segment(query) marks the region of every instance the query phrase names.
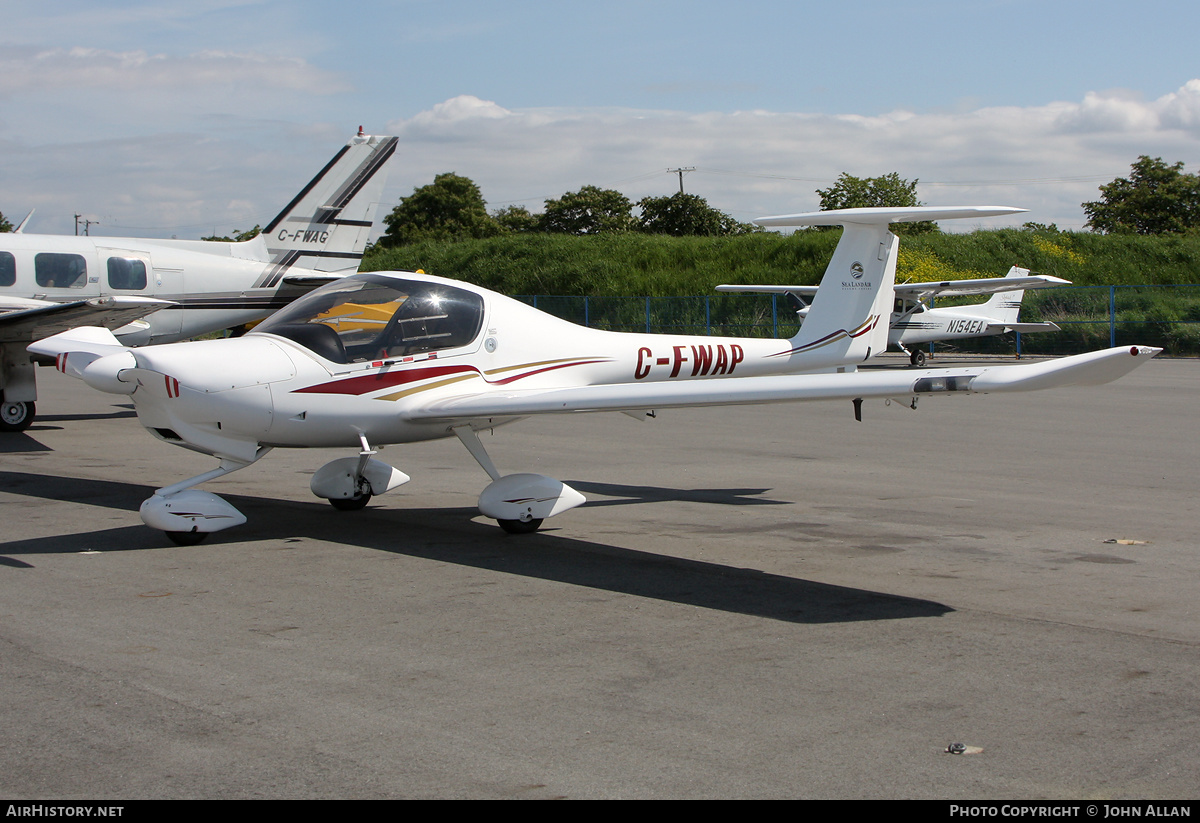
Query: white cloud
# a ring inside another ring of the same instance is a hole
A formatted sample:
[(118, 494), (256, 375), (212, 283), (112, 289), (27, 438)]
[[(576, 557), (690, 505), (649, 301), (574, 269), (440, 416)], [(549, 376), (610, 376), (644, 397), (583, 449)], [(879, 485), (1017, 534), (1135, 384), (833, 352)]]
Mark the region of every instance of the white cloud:
[[(1126, 173), (1142, 153), (1195, 166), (1200, 156), (1200, 80), (1149, 102), (1127, 92), (1092, 92), (1079, 101), (930, 113), (901, 110), (874, 116), (762, 111), (704, 112), (623, 109), (519, 108), (463, 93), (385, 127), (401, 137), (383, 209), (442, 172), (454, 171), (476, 180), (493, 209), (514, 202), (540, 211), (543, 201), (590, 184), (619, 189), (632, 199), (676, 191), (679, 179), (668, 169), (695, 167), (684, 179), (686, 188), (739, 219), (817, 208), (816, 189), (829, 186), (842, 172), (870, 177), (893, 172), (920, 181), (918, 195), (926, 203), (1015, 205), (1031, 209), (1026, 219), (1080, 229), (1085, 218), (1080, 203), (1098, 197), (1098, 186)], [(102, 233), (122, 234), (124, 227), (146, 227), (148, 233), (194, 236), (264, 223), (328, 159), (359, 121), (348, 126), (298, 117), (317, 99), (310, 92), (342, 81), (299, 62), (239, 54), (198, 53), (185, 58), (83, 50), (47, 52), (45, 77), (24, 77), (16, 87), (26, 92), (40, 82), (46, 94), (23, 95), (58, 120), (29, 129), (38, 116), (16, 116), (0, 134), (1, 209), (12, 218), (37, 205), (34, 231), (71, 231), (71, 214), (78, 211), (102, 220)], [(258, 85), (255, 94), (222, 95), (228, 82)], [(103, 94), (78, 90), (90, 65)], [(172, 75), (194, 85), (191, 93), (177, 94)]]
[(509, 117), (512, 113), (493, 102), (483, 100), (470, 95), (460, 95), (436, 105), (431, 109), (418, 114), (409, 121), (410, 125), (429, 128), (451, 126), (478, 119), (499, 119)]
[(0, 75), (6, 79), (1, 93), (9, 95), (86, 89), (136, 93), (148, 90), (182, 90), (247, 87), (299, 90), (317, 94), (331, 94), (350, 90), (349, 84), (341, 77), (317, 68), (298, 58), (269, 56), (260, 54), (203, 51), (183, 56), (150, 53), (140, 50), (119, 52), (92, 48), (36, 50), (27, 48), (7, 49), (0, 61)]
[(767, 112), (699, 113), (630, 110), (506, 109), (494, 102), (462, 95), (412, 117), (388, 124), (402, 138), (402, 177), (415, 187), (429, 181), (436, 173), (453, 170), (473, 178), (493, 205), (517, 201), (537, 210), (542, 200), (590, 184), (617, 188), (633, 198), (670, 192), (678, 181), (667, 169), (694, 165), (684, 185), (742, 220), (761, 214), (816, 208), (816, 190), (833, 182), (841, 172), (870, 177), (895, 171), (907, 179), (919, 178), (921, 200), (932, 203), (996, 203), (1031, 207), (1030, 219), (1079, 228), (1085, 219), (1079, 204), (1097, 196), (1098, 185), (1123, 174), (1139, 154), (1161, 155), (1170, 161), (1195, 158), (1200, 120), (1200, 79), (1149, 103), (1125, 92), (1090, 93), (1077, 103), (1056, 102), (1034, 107), (994, 107), (959, 113), (892, 112), (876, 116)]
[(1159, 110), (1162, 126), (1187, 130), (1200, 137), (1200, 79), (1193, 79), (1176, 92), (1164, 96), (1157, 101), (1156, 106)]

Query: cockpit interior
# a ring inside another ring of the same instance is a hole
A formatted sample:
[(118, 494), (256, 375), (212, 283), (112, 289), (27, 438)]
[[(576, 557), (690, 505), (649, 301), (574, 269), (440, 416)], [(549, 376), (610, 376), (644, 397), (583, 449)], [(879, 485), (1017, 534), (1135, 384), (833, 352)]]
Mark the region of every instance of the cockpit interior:
[(481, 295), (444, 284), (364, 274), (331, 283), (297, 300), (262, 323), (253, 331), (281, 336), (300, 344), (324, 359), (341, 364), (410, 356), (415, 354), (467, 346), (477, 338), (483, 322), (484, 305)]

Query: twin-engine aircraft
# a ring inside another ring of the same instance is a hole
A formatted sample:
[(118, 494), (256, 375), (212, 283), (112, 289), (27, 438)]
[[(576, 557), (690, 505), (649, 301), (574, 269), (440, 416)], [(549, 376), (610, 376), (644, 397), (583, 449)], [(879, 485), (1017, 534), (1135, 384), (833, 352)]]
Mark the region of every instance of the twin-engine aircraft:
[(788, 216), (791, 225), (843, 225), (845, 229), (799, 333), (787, 340), (617, 333), (580, 327), (478, 286), (412, 272), (358, 273), (309, 292), (243, 337), (130, 349), (103, 328), (80, 328), (32, 344), (31, 352), (55, 357), (59, 369), (102, 391), (131, 396), (141, 423), (161, 440), (214, 456), (220, 464), (210, 471), (157, 490), (140, 508), (142, 520), (181, 544), (197, 543), (208, 534), (245, 522), (245, 517), (223, 499), (192, 487), (248, 466), (276, 447), (358, 448), (358, 454), (330, 461), (312, 476), (311, 490), (340, 509), (354, 509), (410, 480), (407, 474), (376, 459), (373, 446), (457, 437), (492, 479), (478, 499), (479, 510), (510, 533), (533, 532), (544, 521), (585, 502), (580, 493), (554, 478), (536, 474), (500, 474), (476, 433), (538, 414), (619, 411), (643, 418), (666, 408), (830, 399), (853, 400), (857, 415), (864, 398), (899, 398), (908, 405), (927, 395), (1020, 391), (1110, 381), (1152, 358), (1160, 349), (1135, 345), (1039, 363), (926, 370), (856, 370), (858, 364), (886, 348), (899, 239), (887, 228), (893, 222), (985, 217), (1022, 211), (1003, 207), (916, 208), (854, 209)]
[[(890, 318), (888, 345), (905, 353), (915, 369), (926, 365), (926, 355), (920, 345), (941, 341), (999, 335), (1011, 331), (1024, 333), (1060, 330), (1053, 322), (1021, 323), (1019, 317), (1024, 290), (1069, 285), (1071, 281), (1048, 275), (1031, 275), (1029, 270), (1013, 266), (1004, 278), (985, 278), (964, 280), (895, 284), (894, 289), (896, 303)], [(802, 320), (807, 314), (809, 304), (818, 286), (718, 285), (716, 291), (787, 294), (796, 307)], [(990, 294), (989, 299), (983, 303), (965, 306), (933, 308), (929, 305), (933, 298), (940, 296), (964, 296)]]
[(0, 237), (0, 431), (22, 431), (34, 421), (36, 394), (35, 370), (25, 350), (29, 343), (79, 325), (101, 325), (114, 330), (120, 343), (132, 346), (171, 342), (260, 320), (313, 287), (358, 270), (386, 178), (381, 171), (394, 152), (399, 138), (364, 135), (361, 129), (257, 237), (241, 242), (223, 242), (24, 234), (22, 228)]

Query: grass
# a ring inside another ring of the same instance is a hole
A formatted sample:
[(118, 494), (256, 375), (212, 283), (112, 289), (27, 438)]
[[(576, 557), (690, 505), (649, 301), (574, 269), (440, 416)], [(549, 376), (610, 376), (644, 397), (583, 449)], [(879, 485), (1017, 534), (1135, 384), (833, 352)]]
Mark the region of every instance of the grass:
[[(472, 283), (509, 295), (538, 295), (538, 307), (571, 320), (604, 328), (645, 331), (649, 312), (651, 330), (755, 336), (792, 333), (791, 315), (784, 302), (758, 296), (715, 294), (714, 287), (721, 283), (810, 285), (818, 283), (841, 234), (836, 231), (801, 231), (789, 236), (766, 232), (726, 238), (672, 237), (631, 233), (586, 236), (517, 234), (478, 240), (421, 243), (394, 249), (372, 248), (365, 258), (361, 270), (418, 270)], [(1115, 286), (1119, 346), (1131, 342), (1165, 346), (1171, 354), (1200, 354), (1200, 287), (1171, 289), (1148, 287), (1200, 284), (1200, 236), (1140, 236), (1003, 229), (960, 234), (933, 234), (903, 237), (897, 271), (899, 282), (1003, 276), (1012, 264), (1069, 280), (1080, 287), (1027, 293), (1022, 320), (1051, 320), (1065, 327), (1062, 333), (1024, 336), (1022, 350), (1064, 353), (1109, 345), (1109, 286)], [(1011, 336), (995, 344), (1012, 346)]]

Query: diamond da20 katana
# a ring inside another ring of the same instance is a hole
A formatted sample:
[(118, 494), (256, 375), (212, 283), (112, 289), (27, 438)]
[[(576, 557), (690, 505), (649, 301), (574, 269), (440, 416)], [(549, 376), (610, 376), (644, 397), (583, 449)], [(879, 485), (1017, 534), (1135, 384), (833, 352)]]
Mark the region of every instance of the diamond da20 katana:
[(537, 473), (500, 474), (477, 434), (533, 415), (611, 411), (647, 416), (668, 408), (813, 400), (853, 400), (857, 413), (864, 398), (898, 398), (909, 404), (921, 396), (1019, 391), (1111, 381), (1149, 359), (1160, 349), (1136, 346), (1098, 351), (1041, 363), (919, 370), (857, 369), (857, 365), (886, 348), (898, 243), (889, 223), (1011, 214), (1022, 210), (1003, 207), (918, 207), (898, 209), (853, 209), (786, 216), (790, 225), (841, 225), (845, 227), (802, 328), (789, 340), (607, 332), (578, 326), (486, 289), (417, 272), (358, 273), (311, 291), (243, 337), (128, 349), (104, 329), (77, 329), (38, 341), (29, 351), (56, 358), (58, 368), (100, 390), (131, 397), (140, 421), (156, 438), (216, 457), (216, 469), (157, 490), (140, 508), (142, 520), (180, 543), (196, 543), (211, 533), (246, 522), (244, 516), (219, 496), (193, 487), (251, 465), (276, 447), (355, 448), (357, 454), (334, 459), (312, 475), (311, 490), (341, 509), (355, 509), (409, 481), (409, 475), (375, 458), (374, 446), (456, 437), (492, 479), (479, 496), (479, 510), (510, 532), (534, 532), (543, 521), (581, 504), (584, 496), (560, 481)]

